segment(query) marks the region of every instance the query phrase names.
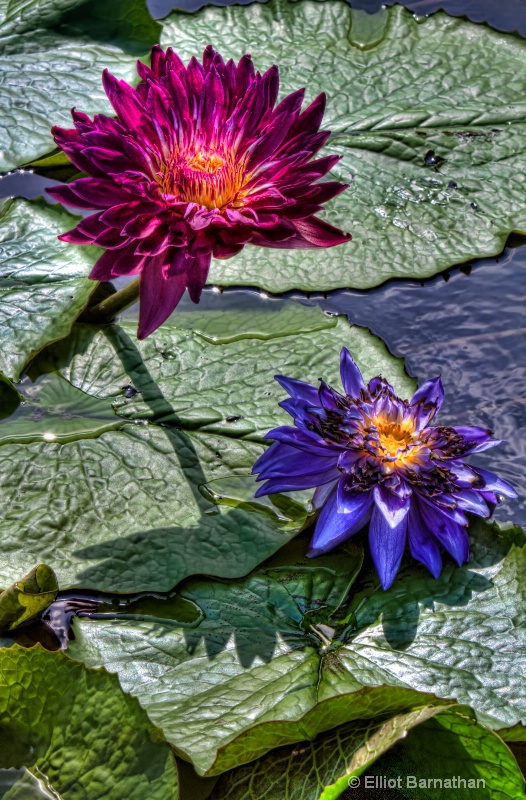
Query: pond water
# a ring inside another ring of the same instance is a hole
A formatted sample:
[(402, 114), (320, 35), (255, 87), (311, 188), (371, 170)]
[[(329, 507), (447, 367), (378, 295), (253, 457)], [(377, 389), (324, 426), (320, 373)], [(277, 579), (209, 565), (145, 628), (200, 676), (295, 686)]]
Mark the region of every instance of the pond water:
[[(383, 339), (393, 354), (404, 358), (407, 371), (421, 382), (438, 374), (442, 375), (446, 391), (446, 400), (440, 419), (443, 424), (460, 423), (490, 427), (505, 443), (496, 449), (480, 455), (473, 461), (500, 474), (514, 484), (522, 498), (526, 498), (526, 323), (523, 310), (526, 298), (526, 244), (514, 237), (500, 256), (453, 268), (429, 281), (392, 281), (366, 292), (342, 291), (310, 296), (297, 292), (286, 295), (305, 303), (319, 305), (328, 312), (348, 315), (351, 322), (368, 328)], [(429, 13), (441, 7), (456, 15), (465, 14), (475, 21), (485, 20), (501, 30), (517, 29), (526, 37), (526, 6), (519, 8), (514, 0), (487, 0), (476, 2), (461, 0), (416, 0), (404, 4), (419, 14)], [(229, 290), (219, 293), (211, 287), (205, 291), (201, 306), (226, 310), (280, 301), (275, 298), (267, 299), (255, 290)], [(14, 173), (0, 179), (0, 196), (36, 197), (55, 182), (27, 173)], [(497, 508), (494, 516), (501, 522), (510, 520), (526, 526), (526, 499), (517, 499)], [(150, 0), (150, 10), (157, 16), (164, 16), (174, 7), (192, 10), (201, 6), (200, 0)], [(354, 7), (369, 11), (378, 10), (379, 0), (353, 0)], [(185, 299), (184, 308), (189, 311), (192, 305)], [(126, 316), (134, 316), (132, 308)]]

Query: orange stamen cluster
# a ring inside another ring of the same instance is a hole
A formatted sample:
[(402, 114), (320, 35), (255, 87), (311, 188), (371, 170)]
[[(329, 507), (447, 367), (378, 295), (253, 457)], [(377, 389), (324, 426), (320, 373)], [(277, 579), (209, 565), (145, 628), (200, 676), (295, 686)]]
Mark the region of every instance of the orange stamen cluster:
[(237, 205), (235, 201), (239, 198), (240, 191), (247, 180), (244, 169), (243, 159), (237, 160), (228, 152), (197, 146), (183, 153), (177, 153), (171, 161), (162, 165), (161, 170), (156, 177), (163, 194), (173, 196), (182, 202), (195, 203), (209, 210), (217, 209), (221, 210), (230, 205)]

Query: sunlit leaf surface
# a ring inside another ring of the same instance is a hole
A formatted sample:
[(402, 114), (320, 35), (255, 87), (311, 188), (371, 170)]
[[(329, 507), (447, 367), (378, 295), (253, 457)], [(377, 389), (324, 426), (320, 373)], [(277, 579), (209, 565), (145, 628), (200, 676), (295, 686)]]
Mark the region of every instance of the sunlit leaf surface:
[(34, 568), (23, 578), (4, 590), (0, 592), (0, 629), (12, 629), (39, 616), (56, 598), (58, 590), (58, 586), (55, 574), (51, 568), (43, 563)]
[(23, 367), (31, 356), (51, 341), (64, 337), (68, 334), (75, 319), (85, 306), (96, 285), (86, 277), (95, 259), (96, 249), (72, 246), (58, 240), (56, 235), (74, 226), (78, 220), (59, 207), (50, 207), (44, 202), (4, 201), (0, 211), (0, 326), (2, 330), (2, 345), (0, 349), (0, 371), (14, 380), (18, 379)]
[(71, 127), (70, 109), (75, 106), (82, 111), (110, 113), (111, 109), (101, 85), (101, 74), (104, 68), (120, 72), (122, 77), (133, 80), (137, 55), (146, 56), (159, 37), (160, 26), (148, 14), (144, 0), (18, 0), (0, 0), (0, 90), (2, 94), (2, 113), (0, 117), (0, 170), (8, 170), (29, 162), (50, 152), (55, 146), (49, 129), (54, 125)]

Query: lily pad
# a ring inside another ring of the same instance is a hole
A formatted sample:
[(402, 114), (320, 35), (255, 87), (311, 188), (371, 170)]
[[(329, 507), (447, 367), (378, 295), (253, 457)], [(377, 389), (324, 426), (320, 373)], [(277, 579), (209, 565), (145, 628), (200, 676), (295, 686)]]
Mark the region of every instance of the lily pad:
[(92, 800), (121, 800), (125, 797), (135, 800), (177, 800), (177, 774), (175, 762), (171, 749), (134, 698), (123, 693), (116, 678), (101, 670), (91, 670), (69, 659), (59, 651), (51, 653), (38, 646), (29, 650), (16, 646), (0, 649), (0, 725), (2, 729), (2, 746), (0, 754), (0, 767), (5, 768), (26, 766), (44, 785), (50, 796), (59, 800), (75, 800), (80, 797), (88, 797)]
[(102, 88), (101, 75), (104, 68), (119, 72), (122, 78), (134, 80), (136, 55), (146, 56), (150, 48), (159, 38), (160, 27), (149, 15), (144, 0), (70, 0), (0, 0), (0, 66), (3, 96), (0, 124), (0, 170), (9, 170), (47, 154), (55, 147), (50, 131), (52, 125), (71, 127), (70, 109), (75, 106), (82, 111), (111, 113), (111, 107)]
[(521, 78), (526, 67), (526, 41), (513, 34), (500, 34), (484, 26), (438, 13), (420, 23), (402, 6), (383, 11), (379, 19), (369, 17), (340, 1), (272, 0), (247, 6), (209, 7), (191, 15), (175, 10), (163, 23), (162, 45), (174, 46), (183, 60), (200, 53), (209, 41), (227, 58), (250, 52), (259, 70), (279, 64), (282, 94), (307, 86), (307, 100), (324, 91), (328, 97), (324, 126), (334, 133), (324, 152), (343, 156), (332, 175), (351, 187), (326, 206), (325, 219), (353, 235), (351, 243), (323, 250), (271, 250), (247, 246), (235, 259), (214, 260), (208, 281), (222, 285), (255, 285), (275, 293), (294, 288), (321, 291), (347, 287), (366, 289), (394, 277), (426, 277), (459, 262), (500, 252), (510, 231), (526, 231), (526, 176), (524, 172), (526, 93)]
[(42, 441), (61, 443), (87, 438), (95, 438), (107, 431), (120, 429), (127, 423), (115, 413), (110, 402), (87, 394), (74, 387), (58, 373), (44, 374), (35, 384), (30, 384), (26, 381), (17, 387), (20, 393), (20, 403), (10, 415), (0, 420), (0, 444)]
[(19, 200), (5, 203), (0, 209), (0, 325), (2, 329), (2, 347), (0, 353), (0, 371), (10, 378), (17, 381), (28, 359), (51, 341), (62, 338), (68, 334), (75, 319), (85, 306), (96, 285), (85, 277), (96, 259), (95, 248), (82, 248), (66, 244), (57, 239), (57, 235), (68, 227), (74, 226), (78, 220), (60, 207), (52, 207), (42, 202), (30, 202)]
[(53, 570), (45, 564), (41, 564), (34, 568), (23, 578), (15, 583), (10, 587), (0, 592), (0, 629), (12, 629), (39, 616), (56, 598), (59, 587)]
[[(308, 522), (310, 492), (291, 498), (254, 500), (255, 482), (250, 475), (252, 465), (263, 449), (262, 435), (288, 418), (277, 402), (283, 396), (272, 376), (277, 372), (314, 380), (322, 373), (338, 380), (339, 350), (344, 344), (350, 348), (367, 375), (378, 368), (406, 394), (412, 394), (414, 383), (404, 374), (402, 362), (389, 356), (383, 344), (369, 333), (319, 311), (289, 303), (290, 319), (283, 311), (260, 318), (255, 330), (249, 313), (238, 319), (238, 338), (234, 342), (227, 317), (224, 338), (217, 316), (207, 322), (206, 312), (187, 316), (182, 329), (166, 325), (142, 344), (136, 344), (133, 325), (102, 327), (75, 325), (70, 336), (43, 351), (28, 370), (36, 388), (52, 385), (64, 397), (59, 417), (47, 417), (55, 440), (38, 433), (40, 441), (1, 445), (0, 474), (4, 502), (0, 516), (0, 579), (6, 584), (16, 579), (31, 563), (48, 562), (56, 572), (62, 588), (75, 586), (112, 592), (167, 591), (188, 575), (201, 573), (227, 578), (244, 576), (294, 536)], [(0, 424), (0, 442), (25, 432), (19, 426), (28, 422), (15, 416)], [(214, 330), (215, 344), (197, 332)]]
[[(91, 394), (112, 399), (114, 409), (129, 420), (147, 420), (180, 428), (258, 441), (274, 426), (289, 423), (290, 416), (277, 405), (286, 396), (274, 379), (274, 374), (282, 374), (316, 384), (320, 376), (333, 385), (341, 385), (339, 374), (339, 353), (342, 346), (349, 347), (367, 380), (379, 374), (389, 377), (402, 397), (411, 397), (416, 383), (405, 373), (402, 360), (393, 358), (381, 341), (362, 328), (350, 325), (344, 317), (327, 316), (316, 307), (308, 307), (289, 301), (271, 303), (265, 312), (239, 311), (235, 316), (235, 334), (229, 314), (202, 311), (175, 313), (167, 323), (143, 342), (136, 342), (134, 323), (104, 328), (97, 332), (89, 325), (76, 325), (69, 338), (50, 347), (38, 358), (30, 371), (33, 378), (41, 371), (59, 371), (76, 387)], [(122, 391), (130, 382), (135, 393)]]
[[(272, 751), (263, 758), (221, 776), (209, 800), (337, 800), (348, 789), (379, 797), (378, 791), (391, 794), (392, 788), (397, 789), (397, 798), (414, 797), (416, 786), (419, 800), (447, 800), (454, 788), (456, 800), (471, 800), (475, 794), (481, 800), (510, 800), (522, 796), (524, 780), (512, 754), (496, 734), (478, 724), (471, 709), (464, 706), (429, 706), (386, 720), (366, 720), (341, 726), (311, 741), (302, 742)], [(458, 783), (460, 775), (465, 783)]]
[[(264, 566), (244, 580), (230, 583), (193, 579), (183, 585), (181, 594), (201, 606), (206, 618), (195, 628), (183, 630), (172, 622), (76, 620), (71, 654), (92, 666), (101, 665), (118, 674), (124, 689), (134, 694), (175, 748), (193, 763), (199, 775), (216, 774), (253, 759), (278, 746), (309, 739), (341, 723), (414, 710), (414, 691), (471, 704), (480, 721), (496, 729), (526, 720), (526, 705), (523, 691), (525, 663), (524, 579), (526, 548), (523, 535), (517, 528), (507, 533), (478, 520), (471, 528), (472, 561), (461, 568), (446, 563), (440, 579), (432, 579), (426, 571), (409, 560), (390, 590), (383, 593), (372, 568), (362, 571), (353, 585), (351, 605), (346, 614), (335, 613), (334, 589), (350, 574), (341, 551), (332, 555), (332, 570), (325, 567), (325, 556), (304, 565), (289, 559), (288, 566)], [(286, 549), (277, 556), (286, 559)]]

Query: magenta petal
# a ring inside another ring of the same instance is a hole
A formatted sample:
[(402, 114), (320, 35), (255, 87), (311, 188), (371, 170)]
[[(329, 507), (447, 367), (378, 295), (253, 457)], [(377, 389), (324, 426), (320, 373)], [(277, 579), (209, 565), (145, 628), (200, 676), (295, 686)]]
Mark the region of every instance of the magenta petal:
[(136, 256), (132, 248), (128, 246), (124, 249), (116, 251), (108, 250), (98, 259), (91, 272), (89, 278), (93, 280), (108, 281), (116, 277), (136, 274), (140, 272), (145, 262), (145, 258), (140, 256)]
[(62, 241), (67, 242), (73, 244), (83, 245), (88, 244), (92, 244), (94, 237), (83, 233), (76, 228), (57, 236)]
[(321, 93), (305, 110), (298, 118), (289, 131), (289, 138), (292, 138), (300, 134), (309, 133), (318, 131), (321, 124), (326, 104), (326, 97), (325, 93)]
[[(140, 300), (138, 334), (138, 340), (144, 339), (162, 325), (175, 309), (184, 293), (186, 286), (186, 273), (182, 272), (168, 278), (164, 277), (165, 260), (162, 254), (149, 260), (142, 271), (140, 279)], [(184, 253), (178, 256), (184, 258)]]
[[(228, 63), (210, 46), (205, 47), (202, 62), (193, 56), (186, 67), (170, 47), (164, 52), (158, 45), (151, 50), (151, 67), (139, 62), (136, 68), (141, 81), (136, 88), (104, 70), (103, 86), (117, 117), (97, 113), (92, 119), (82, 112), (72, 111), (74, 129), (53, 128), (54, 139), (75, 165), (89, 176), (50, 190), (51, 195), (69, 205), (99, 212), (60, 238), (83, 245), (93, 243), (113, 252), (100, 258), (93, 275), (148, 272), (142, 281), (140, 333), (154, 329), (177, 302), (183, 292), (183, 273), (191, 300), (198, 302), (207, 278), (212, 252), (216, 258), (229, 258), (239, 253), (245, 244), (284, 249), (330, 246), (348, 241), (350, 237), (314, 216), (322, 211), (324, 203), (347, 187), (338, 181), (318, 182), (340, 157), (332, 156), (311, 160), (330, 134), (319, 130), (326, 100), (322, 94), (302, 113), (304, 88), (286, 95), (277, 106), (280, 78), (275, 64), (262, 75), (255, 70), (249, 55)], [(164, 278), (172, 288), (158, 292)], [(153, 309), (154, 297), (160, 305), (158, 313)]]
[(98, 208), (99, 204), (83, 200), (74, 192), (71, 186), (65, 185), (60, 186), (47, 187), (46, 192), (59, 202), (74, 207), (88, 210)]
[(196, 254), (192, 265), (187, 274), (187, 287), (190, 298), (195, 304), (199, 303), (202, 291), (206, 283), (210, 267), (211, 259), (211, 252)]
[(307, 246), (314, 247), (329, 247), (348, 242), (352, 237), (331, 225), (315, 217), (295, 221), (294, 226), (305, 241)]
[(103, 72), (102, 80), (104, 89), (121, 122), (128, 128), (138, 128), (141, 124), (141, 110), (137, 100), (136, 91), (128, 84), (124, 81), (116, 79), (106, 68)]

